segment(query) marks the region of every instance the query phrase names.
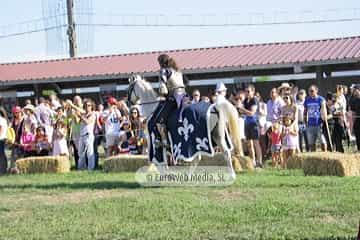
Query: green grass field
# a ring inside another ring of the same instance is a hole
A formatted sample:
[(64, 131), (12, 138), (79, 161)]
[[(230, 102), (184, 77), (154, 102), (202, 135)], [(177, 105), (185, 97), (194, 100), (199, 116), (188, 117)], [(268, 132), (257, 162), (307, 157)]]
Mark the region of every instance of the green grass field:
[(258, 172), (239, 174), (235, 184), (229, 187), (204, 187), (142, 188), (134, 181), (134, 174), (128, 173), (115, 174), (98, 171), (92, 172), (75, 172), (59, 175), (11, 175), (0, 177), (0, 239), (171, 239), (315, 239), (319, 240), (332, 239), (353, 239), (357, 233), (360, 216), (360, 178), (350, 177), (304, 177), (301, 171), (287, 171), (266, 170)]

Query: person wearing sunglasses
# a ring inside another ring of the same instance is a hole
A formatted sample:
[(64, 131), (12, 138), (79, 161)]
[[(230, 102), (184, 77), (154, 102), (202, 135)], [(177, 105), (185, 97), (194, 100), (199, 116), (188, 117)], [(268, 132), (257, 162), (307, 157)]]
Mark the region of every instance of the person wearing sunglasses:
[[(78, 168), (81, 170), (87, 169), (94, 170), (95, 166), (94, 142), (95, 116), (94, 112), (95, 108), (95, 104), (90, 100), (86, 100), (84, 103), (85, 113), (80, 115), (80, 130), (79, 149), (78, 153), (79, 155), (79, 159)], [(88, 164), (86, 164), (86, 159), (88, 160)]]
[(327, 119), (326, 102), (324, 98), (318, 94), (318, 87), (315, 85), (311, 85), (309, 88), (309, 96), (305, 98), (304, 107), (304, 119), (306, 127), (306, 133), (308, 141), (310, 151), (316, 151), (316, 144), (317, 140), (320, 140), (321, 147), (322, 151), (326, 151), (327, 147), (326, 144), (326, 140), (321, 130), (322, 128), (322, 123), (327, 124)]
[(130, 116), (129, 118), (131, 126), (131, 130), (135, 140), (134, 148), (129, 150), (131, 154), (140, 154), (144, 152), (144, 147), (146, 140), (145, 142), (146, 137), (144, 131), (144, 120), (140, 115), (140, 111), (138, 106), (132, 106), (130, 109)]
[(294, 98), (290, 95), (284, 95), (282, 98), (285, 104), (281, 109), (281, 117), (287, 116), (290, 117), (294, 124), (297, 124), (298, 122), (298, 113)]

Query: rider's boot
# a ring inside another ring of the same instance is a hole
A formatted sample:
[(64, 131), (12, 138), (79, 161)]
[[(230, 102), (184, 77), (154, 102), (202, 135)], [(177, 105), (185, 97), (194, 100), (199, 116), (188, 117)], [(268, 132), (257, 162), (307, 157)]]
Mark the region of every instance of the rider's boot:
[(167, 139), (167, 130), (164, 124), (156, 124), (158, 130), (160, 134), (162, 146), (163, 147), (167, 148), (168, 144)]

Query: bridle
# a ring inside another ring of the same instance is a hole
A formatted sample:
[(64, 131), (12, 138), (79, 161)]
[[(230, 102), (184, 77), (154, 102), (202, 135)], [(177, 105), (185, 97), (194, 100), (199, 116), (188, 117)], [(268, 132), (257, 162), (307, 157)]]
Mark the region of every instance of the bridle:
[(134, 95), (137, 100), (140, 99), (139, 95), (136, 94), (135, 88), (135, 84), (137, 80), (134, 80), (133, 82), (129, 84), (129, 86), (127, 90), (128, 101), (129, 105), (146, 105), (158, 103), (161, 101), (159, 100), (158, 100), (147, 102), (142, 102), (137, 104), (132, 102), (131, 98), (132, 94)]
[(135, 104), (133, 103), (132, 103), (131, 99), (131, 95), (133, 94), (133, 91), (135, 96), (138, 100), (139, 98), (140, 97), (136, 95), (135, 88), (135, 81), (133, 81), (133, 82), (129, 84), (129, 86), (127, 90), (128, 103), (131, 104)]

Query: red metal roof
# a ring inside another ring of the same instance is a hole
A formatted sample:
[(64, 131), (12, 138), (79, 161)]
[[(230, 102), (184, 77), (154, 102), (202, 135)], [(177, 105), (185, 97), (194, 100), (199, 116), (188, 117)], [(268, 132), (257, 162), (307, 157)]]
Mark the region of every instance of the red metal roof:
[(204, 70), (228, 68), (266, 67), (270, 67), (274, 65), (284, 65), (314, 63), (328, 61), (351, 60), (360, 61), (360, 36), (333, 39), (302, 41), (246, 45), (222, 47), (190, 49), (159, 52), (152, 52), (128, 54), (88, 57), (30, 62), (18, 63), (0, 64), (0, 81), (35, 80), (42, 80), (72, 78), (80, 78), (102, 76), (112, 76), (125, 75), (135, 73), (152, 73), (158, 71), (157, 56), (162, 53), (166, 53), (175, 58), (183, 70)]

